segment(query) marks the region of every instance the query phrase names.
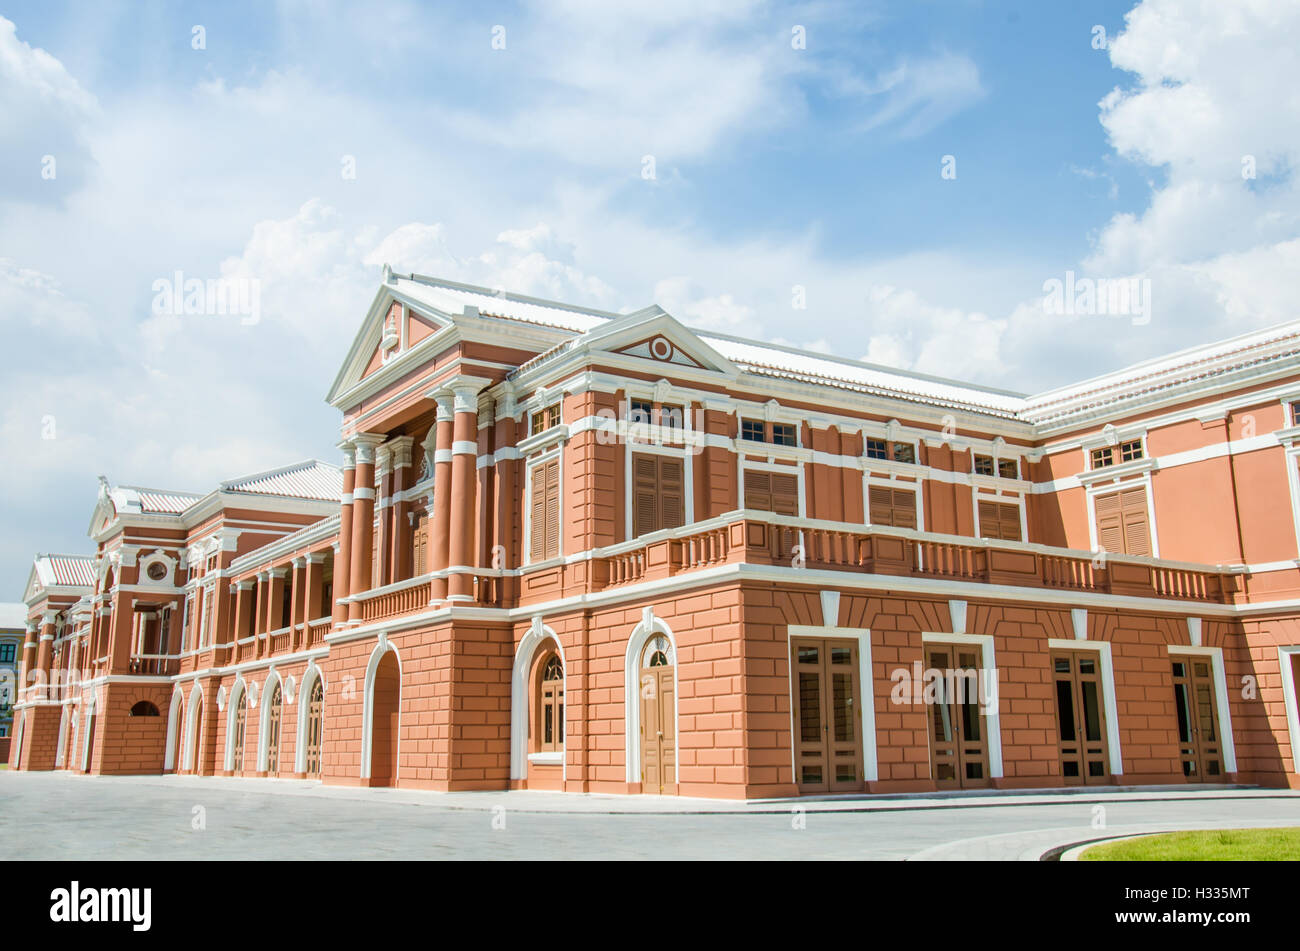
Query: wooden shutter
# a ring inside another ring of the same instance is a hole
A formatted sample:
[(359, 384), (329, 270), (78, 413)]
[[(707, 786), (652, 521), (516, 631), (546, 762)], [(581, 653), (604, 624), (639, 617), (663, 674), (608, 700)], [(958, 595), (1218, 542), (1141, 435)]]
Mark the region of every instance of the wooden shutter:
[(746, 469), (744, 473), (744, 504), (746, 508), (764, 511), (773, 511), (773, 502), (771, 490), (771, 478), (769, 473), (757, 470)]
[(544, 559), (546, 531), (545, 527), (546, 519), (546, 464), (534, 466), (531, 471), (530, 494), (530, 560), (536, 562)]
[(915, 493), (909, 490), (878, 486), (871, 486), (869, 492), (869, 517), (872, 525), (913, 529), (917, 527), (915, 500)]
[(546, 482), (544, 502), (545, 510), (545, 549), (544, 558), (558, 557), (560, 549), (560, 508), (559, 485), (559, 460), (555, 459), (545, 464), (545, 478)]
[(633, 472), (633, 536), (637, 537), (660, 529), (681, 527), (685, 522), (685, 502), (684, 463), (680, 458), (650, 454), (634, 454), (632, 458)]
[(745, 470), (745, 507), (785, 515), (798, 515), (798, 479), (794, 474), (775, 473), (757, 470)]
[(427, 563), (427, 536), (428, 516), (425, 512), (416, 517), (413, 529), (413, 576), (418, 577), (428, 572)]
[(1100, 547), (1108, 552), (1135, 555), (1151, 555), (1146, 487), (1136, 487), (1114, 493), (1096, 497), (1094, 503), (1097, 521), (1097, 536)]
[(684, 525), (684, 487), (683, 462), (679, 458), (660, 456), (658, 460), (658, 478), (660, 518), (658, 528), (676, 528)]
[(1119, 493), (1123, 523), (1125, 554), (1147, 556), (1151, 554), (1148, 520), (1147, 497), (1145, 488), (1139, 487)]
[(1020, 513), (1018, 505), (981, 500), (979, 504), (980, 538), (1021, 541)]
[(635, 454), (633, 460), (634, 538), (656, 530), (658, 526), (658, 468), (655, 456), (644, 454)]
[(1097, 523), (1097, 539), (1099, 548), (1104, 551), (1114, 553), (1125, 553), (1124, 536), (1119, 494), (1115, 494), (1096, 497), (1094, 501)]

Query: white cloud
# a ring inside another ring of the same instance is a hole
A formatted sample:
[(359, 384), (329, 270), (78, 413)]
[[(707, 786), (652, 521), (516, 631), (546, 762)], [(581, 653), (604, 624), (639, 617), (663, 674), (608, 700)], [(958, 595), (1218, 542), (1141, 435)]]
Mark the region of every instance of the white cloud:
[(87, 124), (98, 114), (95, 98), (85, 91), (55, 57), (18, 39), (15, 24), (0, 15), (0, 149), (0, 198), (39, 202), (60, 200), (86, 177), (90, 158), (85, 139)]

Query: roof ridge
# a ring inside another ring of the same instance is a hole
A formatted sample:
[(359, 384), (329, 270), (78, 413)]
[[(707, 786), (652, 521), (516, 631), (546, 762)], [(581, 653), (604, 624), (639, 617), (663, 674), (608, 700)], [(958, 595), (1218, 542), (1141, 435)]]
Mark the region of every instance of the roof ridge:
[(621, 313), (512, 292), (497, 288), (491, 288), (412, 272), (406, 275), (393, 274), (396, 279), (405, 279), (420, 283), (510, 300), (515, 302), (541, 305), (563, 310), (608, 318), (617, 318), (625, 315)]

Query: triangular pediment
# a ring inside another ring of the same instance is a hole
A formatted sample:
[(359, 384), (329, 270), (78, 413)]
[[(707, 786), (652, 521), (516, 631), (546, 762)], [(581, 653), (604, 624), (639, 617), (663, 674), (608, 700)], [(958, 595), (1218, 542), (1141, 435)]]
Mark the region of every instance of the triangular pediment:
[(329, 403), (338, 397), (453, 323), (451, 316), (436, 312), (433, 308), (412, 298), (386, 283), (380, 287), (327, 397)]
[(657, 306), (625, 315), (588, 334), (585, 342), (593, 350), (635, 358), (659, 365), (665, 370), (672, 366), (718, 372), (733, 375), (739, 371), (731, 362), (674, 317)]

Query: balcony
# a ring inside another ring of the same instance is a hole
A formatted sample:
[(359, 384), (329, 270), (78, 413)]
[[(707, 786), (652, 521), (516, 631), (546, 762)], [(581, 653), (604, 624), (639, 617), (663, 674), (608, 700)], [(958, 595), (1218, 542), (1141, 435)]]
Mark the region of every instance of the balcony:
[[(571, 560), (555, 559), (515, 571), (476, 569), (474, 573), (474, 606), (512, 608), (569, 596), (601, 592), (738, 563), (879, 576), (886, 587), (890, 578), (938, 579), (981, 584), (1215, 604), (1233, 603), (1240, 590), (1239, 575), (1226, 567), (1094, 553), (1032, 544), (804, 519), (746, 510), (585, 553)], [(434, 573), (343, 599), (361, 604), (361, 623), (371, 623), (431, 611)]]

